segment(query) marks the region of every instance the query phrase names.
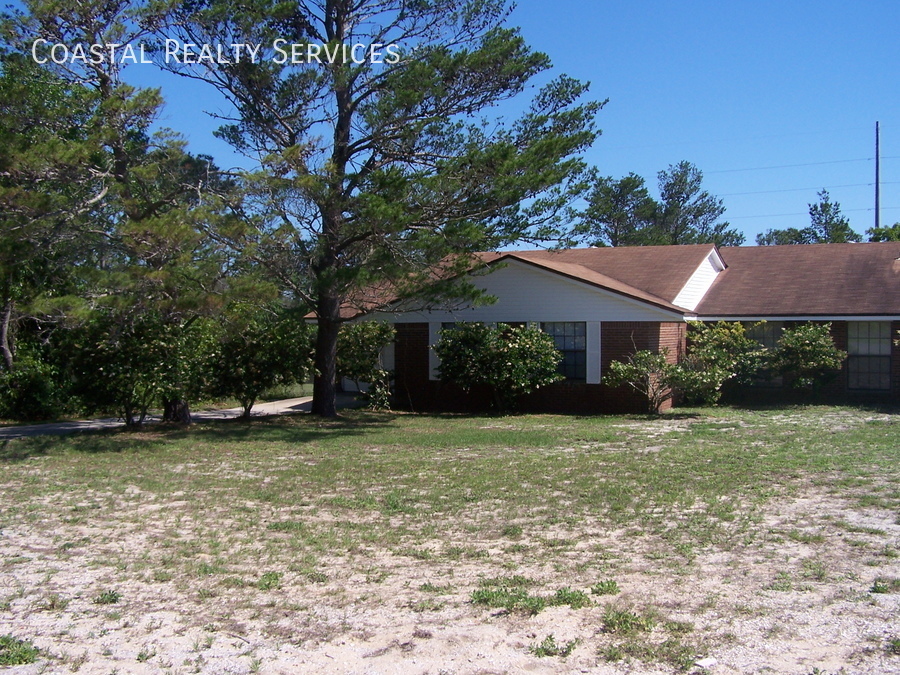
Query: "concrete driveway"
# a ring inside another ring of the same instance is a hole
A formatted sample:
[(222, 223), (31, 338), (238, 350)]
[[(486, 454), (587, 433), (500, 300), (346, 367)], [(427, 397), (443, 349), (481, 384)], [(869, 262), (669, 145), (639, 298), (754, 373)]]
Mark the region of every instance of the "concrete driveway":
[[(62, 435), (82, 431), (89, 431), (121, 427), (125, 424), (121, 418), (101, 418), (31, 425), (13, 426), (0, 428), (0, 441), (18, 438), (45, 435)], [(312, 397), (308, 396), (255, 404), (251, 411), (251, 417), (261, 417), (275, 415), (285, 415), (310, 412)], [(240, 417), (243, 411), (241, 407), (227, 409), (192, 411), (193, 421), (220, 420)], [(342, 408), (353, 407), (358, 403), (353, 395), (339, 394), (337, 398), (337, 407)], [(161, 421), (159, 416), (149, 416), (145, 422), (150, 424)]]

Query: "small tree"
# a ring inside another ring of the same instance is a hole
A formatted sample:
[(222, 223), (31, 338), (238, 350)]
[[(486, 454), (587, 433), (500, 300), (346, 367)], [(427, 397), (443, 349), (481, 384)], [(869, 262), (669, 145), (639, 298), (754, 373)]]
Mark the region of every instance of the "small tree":
[(490, 390), (497, 410), (504, 411), (514, 408), (517, 398), (562, 378), (557, 369), (562, 357), (550, 336), (537, 329), (521, 327), (513, 328), (501, 323), (494, 327), (471, 322), (441, 331), (441, 339), (434, 349), (441, 361), (439, 372), (442, 382), (457, 384), (466, 392), (477, 386), (487, 386)]
[(794, 387), (816, 389), (836, 375), (848, 353), (837, 348), (830, 333), (831, 323), (819, 324), (807, 323), (784, 330), (772, 359), (772, 369), (791, 379)]
[(230, 310), (225, 331), (209, 361), (214, 395), (237, 398), (243, 408), (243, 417), (248, 417), (255, 402), (265, 390), (280, 384), (288, 384), (305, 380), (311, 371), (312, 331), (299, 312), (272, 307), (261, 308), (241, 305)]
[(631, 355), (624, 361), (614, 361), (610, 363), (609, 372), (603, 379), (604, 383), (611, 387), (628, 386), (647, 400), (649, 414), (657, 414), (662, 404), (673, 396), (678, 381), (679, 367), (667, 360), (668, 349), (664, 348), (660, 353), (647, 350), (640, 350)]
[(391, 374), (383, 366), (381, 355), (382, 349), (394, 339), (395, 330), (391, 325), (381, 322), (365, 321), (343, 325), (340, 330), (337, 348), (337, 372), (339, 377), (345, 377), (356, 382), (358, 388), (360, 382), (368, 382), (369, 388), (366, 395), (372, 408), (377, 409), (386, 409), (390, 407), (390, 384)]

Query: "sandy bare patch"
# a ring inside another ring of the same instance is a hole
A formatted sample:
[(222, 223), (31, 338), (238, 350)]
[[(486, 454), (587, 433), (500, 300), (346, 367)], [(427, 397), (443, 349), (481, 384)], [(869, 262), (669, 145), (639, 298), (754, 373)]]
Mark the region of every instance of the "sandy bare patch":
[[(666, 550), (665, 540), (588, 523), (574, 532), (561, 526), (537, 539), (455, 541), (460, 554), (452, 561), (438, 555), (450, 545), (439, 536), (406, 553), (373, 548), (319, 560), (317, 572), (285, 571), (266, 589), (262, 576), (268, 568), (285, 569), (260, 553), (259, 566), (237, 575), (216, 572), (192, 578), (142, 565), (198, 525), (181, 512), (185, 501), (162, 503), (142, 499), (139, 490), (127, 495), (86, 495), (84, 507), (112, 498), (122, 518), (118, 522), (70, 525), (59, 522), (7, 528), (2, 533), (0, 632), (32, 640), (48, 657), (34, 664), (8, 668), (9, 673), (382, 673), (669, 673), (676, 667), (664, 661), (649, 666), (635, 658), (609, 662), (611, 647), (630, 644), (659, 645), (674, 637), (697, 658), (715, 658), (714, 673), (889, 673), (900, 672), (900, 656), (889, 655), (885, 644), (899, 633), (900, 593), (870, 593), (876, 578), (900, 578), (900, 527), (892, 511), (857, 506), (820, 488), (810, 489), (800, 496), (771, 503), (762, 512), (751, 542), (681, 555)], [(534, 615), (472, 604), (471, 595), (484, 579), (514, 574), (533, 580), (531, 593), (548, 597), (563, 586), (586, 592), (600, 579), (615, 579), (621, 592), (614, 595), (592, 595), (588, 607), (551, 606)], [(630, 637), (607, 631), (609, 607), (652, 618), (650, 630)], [(558, 646), (578, 641), (568, 657), (537, 657), (532, 651), (551, 634)], [(539, 559), (517, 557), (516, 548), (547, 547), (553, 552)], [(103, 590), (113, 590), (121, 597), (117, 603), (97, 604)], [(335, 517), (319, 509), (315, 518)], [(129, 509), (143, 516), (129, 520)]]

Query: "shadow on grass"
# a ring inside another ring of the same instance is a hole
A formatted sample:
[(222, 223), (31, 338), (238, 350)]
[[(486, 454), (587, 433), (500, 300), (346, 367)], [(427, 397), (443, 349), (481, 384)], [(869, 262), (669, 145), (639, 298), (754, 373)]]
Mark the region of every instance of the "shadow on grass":
[(66, 435), (52, 435), (28, 437), (0, 441), (0, 462), (13, 462), (65, 453), (104, 454), (127, 452), (148, 453), (163, 449), (177, 442), (190, 441), (200, 443), (279, 442), (302, 443), (320, 440), (327, 435), (358, 436), (373, 432), (389, 425), (396, 418), (393, 413), (349, 411), (333, 419), (325, 419), (306, 414), (265, 416), (203, 421), (187, 426), (154, 423), (138, 428), (123, 428), (81, 431)]

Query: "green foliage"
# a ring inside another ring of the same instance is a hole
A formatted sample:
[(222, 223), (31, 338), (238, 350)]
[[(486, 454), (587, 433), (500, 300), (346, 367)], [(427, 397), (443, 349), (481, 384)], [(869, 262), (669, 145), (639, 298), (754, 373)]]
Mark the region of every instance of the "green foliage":
[(870, 228), (866, 230), (869, 242), (900, 241), (900, 221), (891, 226), (887, 227)]
[(727, 223), (718, 221), (725, 211), (722, 201), (702, 188), (702, 172), (690, 162), (682, 161), (657, 174), (660, 197), (659, 203), (650, 196), (643, 178), (632, 173), (618, 180), (593, 173), (590, 178), (592, 185), (588, 198), (588, 207), (582, 214), (582, 220), (574, 232), (595, 246), (672, 245), (706, 243), (721, 245), (740, 245), (745, 237)]
[(116, 604), (120, 601), (122, 596), (117, 590), (112, 589), (108, 589), (99, 593), (93, 600), (94, 604), (103, 605)]
[(660, 353), (647, 350), (640, 350), (629, 356), (626, 361), (614, 361), (610, 363), (608, 374), (603, 379), (604, 383), (612, 387), (627, 386), (647, 400), (648, 410), (652, 415), (658, 413), (662, 404), (673, 396), (680, 372), (678, 366), (668, 361), (668, 349), (663, 349)]
[(697, 402), (707, 405), (715, 404), (720, 398), (722, 385), (731, 378), (746, 385), (763, 365), (766, 357), (766, 351), (758, 342), (747, 336), (745, 326), (739, 322), (720, 322), (713, 323), (690, 322), (687, 355), (678, 365), (675, 385), (688, 402)]
[(561, 645), (556, 642), (553, 634), (548, 634), (542, 642), (536, 645), (532, 645), (529, 650), (532, 654), (540, 658), (545, 657), (558, 656), (564, 658), (570, 655), (578, 645), (580, 641), (576, 639)]
[(61, 384), (57, 369), (50, 363), (43, 360), (36, 353), (23, 356), (18, 356), (12, 370), (0, 371), (0, 417), (18, 420), (40, 420), (51, 419), (57, 416), (65, 409), (68, 399), (65, 389)]
[(439, 370), (442, 381), (455, 384), (467, 391), (479, 386), (487, 386), (492, 393), (495, 405), (501, 412), (515, 407), (517, 397), (563, 378), (556, 370), (562, 358), (551, 337), (537, 329), (521, 327), (513, 328), (501, 323), (494, 327), (478, 323), (468, 323), (442, 330), (440, 340), (434, 349), (441, 361)]
[(40, 654), (40, 650), (31, 643), (18, 639), (11, 635), (0, 635), (0, 666), (11, 666), (27, 664), (35, 662)]
[(818, 324), (812, 323), (805, 323), (792, 328), (785, 328), (771, 360), (773, 370), (792, 380), (792, 385), (797, 388), (817, 388), (829, 380), (835, 377), (848, 353), (837, 348), (830, 333), (831, 323)]
[(266, 591), (280, 588), (282, 577), (281, 573), (273, 571), (263, 573), (256, 585), (259, 590)]
[[(776, 245), (861, 242), (861, 236), (852, 229), (847, 218), (842, 215), (839, 202), (831, 202), (829, 192), (824, 189), (818, 193), (818, 202), (809, 205), (810, 225), (803, 229), (791, 228), (781, 230), (771, 229), (757, 235), (756, 241), (758, 245)], [(870, 241), (878, 241), (881, 239), (870, 239)]]
[(595, 583), (591, 588), (591, 593), (595, 595), (614, 595), (619, 593), (620, 591), (618, 584), (614, 579), (608, 579)]
[(640, 245), (646, 243), (656, 210), (657, 204), (650, 196), (643, 178), (635, 174), (631, 173), (617, 181), (611, 177), (593, 176), (591, 190), (588, 196), (588, 205), (578, 230), (586, 235), (587, 242), (593, 246), (619, 246)]
[(345, 324), (340, 329), (337, 347), (337, 373), (339, 377), (345, 377), (358, 383), (365, 382), (369, 384), (367, 395), (370, 407), (377, 410), (386, 410), (390, 408), (390, 386), (391, 374), (382, 367), (381, 350), (393, 340), (395, 331), (392, 325), (381, 322), (364, 321)]
[(633, 634), (639, 632), (650, 632), (656, 623), (652, 616), (639, 614), (627, 609), (619, 608), (611, 606), (606, 608), (603, 618), (603, 631), (609, 633), (615, 633), (627, 635)]
[(310, 373), (313, 330), (304, 319), (301, 311), (276, 307), (259, 307), (241, 303), (233, 306), (226, 312), (224, 331), (208, 359), (212, 392), (217, 396), (237, 398), (243, 408), (243, 416), (249, 416), (252, 407), (263, 391), (273, 386), (305, 381)]
[(721, 246), (733, 246), (743, 244), (745, 236), (731, 227), (727, 221), (718, 221), (725, 211), (723, 201), (702, 188), (702, 172), (690, 162), (682, 161), (658, 173), (659, 189), (661, 196), (654, 219), (654, 244), (688, 244), (711, 243)]
[(208, 320), (200, 319), (184, 322), (168, 320), (156, 312), (145, 311), (136, 313), (102, 312), (61, 334), (56, 357), (60, 364), (64, 364), (72, 385), (72, 390), (89, 410), (116, 410), (131, 425), (142, 424), (151, 406), (167, 398), (199, 398), (207, 388), (205, 364), (212, 346), (214, 328)]
[[(171, 63), (169, 67), (218, 87), (234, 105), (236, 122), (220, 129), (218, 134), (245, 155), (262, 158), (259, 166), (241, 177), (249, 208), (240, 211), (242, 228), (217, 228), (221, 236), (254, 260), (284, 288), (315, 309), (320, 329), (316, 350), (313, 412), (334, 416), (335, 348), (342, 307), (356, 307), (371, 311), (400, 299), (452, 300), (480, 295), (463, 274), (476, 251), (495, 250), (527, 236), (549, 240), (568, 227), (568, 206), (580, 194), (583, 163), (578, 156), (596, 138), (593, 119), (602, 104), (581, 101), (587, 86), (565, 75), (547, 82), (510, 122), (496, 117), (493, 107), (531, 88), (531, 81), (551, 66), (547, 55), (530, 50), (518, 30), (504, 26), (509, 7), (505, 0), (404, 2), (373, 0), (337, 0), (325, 3), (234, 3), (228, 0), (179, 3), (172, 21), (160, 35), (198, 44), (228, 43), (240, 34), (268, 44), (275, 38), (306, 44), (314, 35), (351, 34), (357, 43), (393, 42), (409, 52), (395, 64), (353, 63), (350, 59), (327, 64), (266, 61), (244, 67)], [(433, 275), (440, 264), (442, 279)]]
[(569, 606), (573, 609), (579, 609), (591, 605), (591, 601), (589, 597), (585, 592), (578, 590), (574, 590), (568, 587), (564, 587), (557, 590), (551, 600), (552, 604), (558, 606), (565, 605)]

